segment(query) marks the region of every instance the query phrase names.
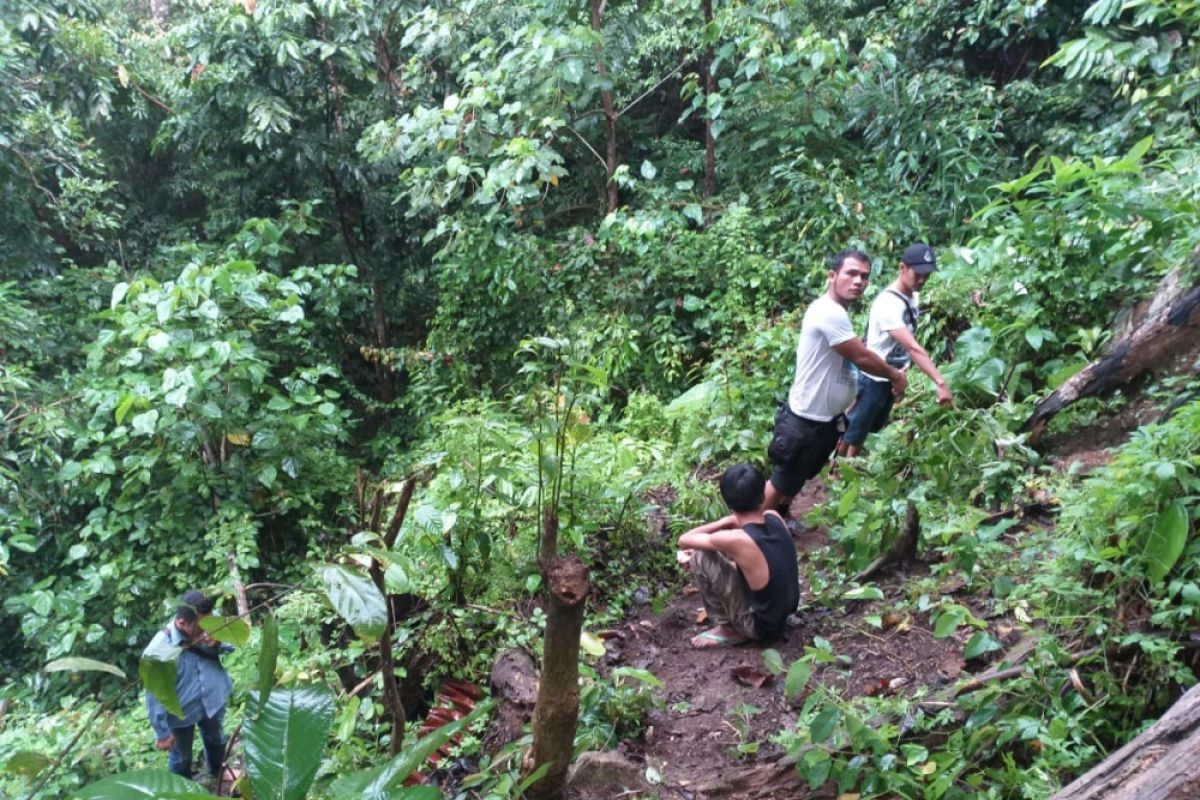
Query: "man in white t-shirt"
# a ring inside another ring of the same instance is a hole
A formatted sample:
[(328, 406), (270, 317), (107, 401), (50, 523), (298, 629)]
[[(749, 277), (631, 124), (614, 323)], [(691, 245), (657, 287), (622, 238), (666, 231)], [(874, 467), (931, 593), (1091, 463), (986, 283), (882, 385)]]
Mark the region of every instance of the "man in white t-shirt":
[(807, 308), (802, 321), (797, 349), (795, 374), (788, 398), (776, 415), (774, 432), (767, 454), (775, 467), (766, 487), (763, 510), (783, 509), (804, 483), (818, 473), (831, 455), (844, 428), (844, 413), (855, 397), (854, 363), (863, 371), (882, 377), (898, 398), (908, 385), (905, 376), (867, 348), (852, 330), (846, 307), (860, 298), (869, 281), (870, 263), (867, 255), (857, 250), (844, 250), (833, 258), (829, 273), (828, 289)]
[[(869, 318), (866, 343), (868, 349), (882, 358), (892, 367), (905, 371), (912, 364), (916, 364), (935, 384), (938, 404), (946, 405), (952, 403), (953, 397), (945, 380), (914, 336), (919, 316), (918, 293), (936, 268), (934, 253), (928, 245), (917, 243), (909, 246), (902, 254), (897, 280), (881, 292), (872, 304)], [(886, 380), (864, 373), (859, 376), (855, 404), (848, 413), (848, 425), (838, 449), (839, 455), (854, 456), (860, 453), (869, 433), (879, 431), (887, 423), (894, 399)]]

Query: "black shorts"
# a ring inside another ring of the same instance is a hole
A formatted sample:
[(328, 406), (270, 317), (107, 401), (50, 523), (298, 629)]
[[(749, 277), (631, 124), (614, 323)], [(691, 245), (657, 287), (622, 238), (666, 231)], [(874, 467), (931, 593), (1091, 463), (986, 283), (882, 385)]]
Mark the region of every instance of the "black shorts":
[(794, 414), (785, 402), (776, 414), (773, 437), (768, 449), (768, 456), (774, 466), (770, 481), (780, 493), (787, 496), (795, 496), (807, 481), (819, 473), (830, 457), (845, 426), (845, 417), (841, 415), (827, 422), (814, 421)]

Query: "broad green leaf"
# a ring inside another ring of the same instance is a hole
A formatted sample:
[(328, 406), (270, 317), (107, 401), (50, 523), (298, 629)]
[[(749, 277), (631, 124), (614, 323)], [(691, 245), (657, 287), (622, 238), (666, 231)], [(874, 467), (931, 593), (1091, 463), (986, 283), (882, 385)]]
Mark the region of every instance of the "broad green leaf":
[(951, 607), (940, 614), (935, 624), (933, 633), (936, 638), (944, 638), (952, 635), (965, 618), (963, 610), (957, 607)]
[(259, 698), (259, 708), (264, 707), (268, 697), (274, 686), (276, 668), (279, 649), (278, 626), (269, 607), (265, 613), (260, 630), (260, 648), (258, 660)]
[(200, 618), (200, 627), (217, 641), (233, 645), (237, 647), (243, 647), (248, 643), (250, 636), (250, 627), (248, 622), (240, 617), (223, 617), (214, 615)]
[(248, 722), (245, 731), (245, 752), (247, 772), (254, 797), (258, 800), (303, 800), (312, 784), (320, 764), (334, 716), (334, 702), (332, 693), (325, 685), (273, 690), (257, 715)]
[(328, 565), (320, 568), (320, 576), (325, 586), (327, 595), (335, 609), (360, 637), (372, 643), (381, 636), (386, 627), (388, 618), (386, 601), (370, 578), (340, 565)]
[(35, 776), (52, 763), (52, 759), (44, 754), (35, 751), (21, 750), (11, 756), (6, 763), (5, 770), (28, 778)]
[(884, 599), (884, 593), (877, 587), (868, 585), (854, 588), (847, 591), (842, 595), (842, 599), (847, 600), (880, 600)]
[(491, 711), (493, 703), (489, 700), (479, 704), (467, 716), (439, 728), (404, 749), (389, 762), (366, 771), (345, 775), (335, 780), (330, 788), (332, 796), (351, 798), (355, 800), (384, 800), (396, 796), (392, 793), (440, 747), (455, 736), (460, 731)]
[(828, 708), (818, 714), (810, 725), (810, 735), (813, 743), (818, 744), (827, 741), (832, 734), (840, 717), (840, 711), (836, 708)]
[(974, 634), (965, 646), (963, 655), (965, 659), (971, 659), (976, 658), (982, 655), (1002, 648), (1002, 644), (997, 640), (985, 632), (979, 631)]
[(1177, 501), (1170, 504), (1157, 515), (1153, 529), (1146, 541), (1145, 552), (1147, 563), (1147, 575), (1152, 582), (1159, 583), (1165, 578), (1182, 553), (1188, 539), (1189, 525), (1188, 514), (1182, 503)]
[(139, 676), (146, 690), (155, 696), (168, 712), (177, 717), (183, 717), (183, 711), (175, 689), (177, 672), (176, 665), (181, 648), (172, 645), (163, 638), (156, 637), (143, 653), (139, 665)]
[(136, 432), (145, 435), (153, 435), (155, 431), (159, 415), (158, 410), (152, 409), (134, 416), (131, 423), (132, 429)]
[(142, 800), (149, 797), (158, 800), (197, 800), (202, 797), (211, 800), (212, 796), (196, 783), (166, 770), (148, 769), (128, 772), (108, 777), (85, 787), (71, 796), (80, 800)]
[(642, 162), (640, 169), (642, 177), (648, 180), (653, 180), (657, 174), (657, 170), (653, 163), (647, 160)]
[(581, 631), (580, 638), (580, 646), (585, 652), (594, 657), (600, 657), (604, 655), (606, 651), (602, 640), (595, 635), (587, 631)]
[(703, 211), (700, 205), (693, 203), (689, 203), (683, 207), (682, 212), (685, 217), (698, 225), (702, 226), (704, 222)]
[(96, 671), (108, 673), (123, 679), (127, 676), (122, 670), (115, 666), (107, 663), (84, 657), (68, 657), (49, 662), (45, 665), (44, 670), (50, 672), (68, 671), (73, 672)]
[(813, 749), (806, 752), (800, 763), (799, 768), (804, 775), (811, 789), (817, 789), (828, 779), (832, 765), (832, 760), (829, 754), (823, 749)]
[(769, 648), (763, 651), (763, 659), (765, 667), (774, 675), (778, 675), (784, 672), (783, 660), (779, 651), (773, 648)]
[(110, 302), (110, 309), (114, 309), (121, 303), (129, 289), (129, 284), (126, 282), (119, 282), (114, 285)]
[(901, 751), (907, 766), (915, 766), (923, 763), (929, 759), (929, 751), (924, 746), (912, 744), (901, 744)]
[(136, 399), (136, 395), (131, 394), (126, 396), (120, 404), (116, 408), (114, 416), (118, 425), (123, 424), (125, 417), (131, 409)]
[(581, 82), (584, 74), (584, 67), (582, 61), (578, 59), (573, 58), (567, 60), (563, 63), (561, 68), (562, 74), (565, 80), (571, 83), (577, 84)]
[(804, 691), (804, 687), (809, 685), (809, 680), (812, 676), (812, 667), (807, 663), (798, 660), (792, 662), (792, 666), (787, 668), (787, 679), (784, 683), (784, 691), (788, 697), (795, 699)]

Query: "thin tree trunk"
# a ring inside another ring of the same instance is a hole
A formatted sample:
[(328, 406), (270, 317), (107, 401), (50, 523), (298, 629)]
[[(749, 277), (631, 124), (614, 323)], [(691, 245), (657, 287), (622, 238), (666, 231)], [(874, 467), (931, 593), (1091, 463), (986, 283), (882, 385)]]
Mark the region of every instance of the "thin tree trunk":
[(587, 568), (577, 557), (554, 557), (542, 570), (544, 584), (547, 588), (550, 602), (544, 638), (543, 662), (533, 723), (532, 772), (548, 764), (546, 774), (531, 786), (525, 795), (532, 800), (557, 800), (563, 796), (573, 749), (579, 707), (578, 660), (584, 608), (589, 586)]
[[(395, 756), (402, 747), (407, 716), (395, 674), (395, 662), (392, 647), (392, 634), (395, 622), (391, 600), (387, 598), (384, 570), (379, 561), (373, 558), (370, 573), (376, 586), (384, 597), (387, 608), (387, 622), (379, 643), (380, 667), (384, 688), (384, 704), (392, 719), (392, 731), (389, 744), (390, 755)], [(391, 550), (407, 512), (415, 486), (415, 481), (410, 477), (404, 484), (393, 516), (385, 534), (380, 529), (380, 515), (383, 499), (382, 490), (377, 495), (371, 515), (371, 528), (377, 534), (382, 534), (384, 549)]]
[[(715, 193), (715, 141), (712, 131), (712, 120), (706, 109), (705, 126), (705, 172), (704, 195), (707, 199)], [(714, 58), (714, 49), (711, 43), (706, 48), (704, 60), (704, 72), (706, 107), (708, 98), (715, 94), (715, 79), (712, 69)], [(713, 22), (712, 0), (704, 0), (704, 17), (706, 29)]]
[[(601, 91), (602, 106), (606, 125), (606, 151), (605, 158), (607, 209), (610, 214), (617, 209), (619, 201), (618, 188), (614, 178), (617, 165), (616, 138), (616, 127), (618, 115), (615, 109), (611, 88), (606, 88)], [(592, 30), (600, 34), (602, 17), (606, 4), (606, 0), (590, 0)], [(602, 83), (607, 82), (608, 78), (607, 68), (603, 55), (603, 45), (597, 44), (595, 48), (598, 53), (597, 70)]]

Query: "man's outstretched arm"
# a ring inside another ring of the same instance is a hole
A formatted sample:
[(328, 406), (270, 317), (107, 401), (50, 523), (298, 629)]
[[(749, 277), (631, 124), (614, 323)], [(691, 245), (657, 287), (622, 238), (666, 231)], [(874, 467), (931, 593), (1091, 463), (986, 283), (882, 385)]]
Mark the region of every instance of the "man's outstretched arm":
[(901, 327), (894, 330), (888, 331), (889, 335), (906, 349), (915, 365), (931, 379), (935, 385), (937, 393), (937, 402), (942, 405), (953, 404), (953, 396), (946, 381), (932, 361), (928, 354), (916, 340), (912, 333), (905, 327)]
[(902, 396), (907, 387), (907, 379), (902, 372), (890, 366), (880, 357), (866, 347), (860, 339), (854, 338), (832, 346), (837, 353), (858, 366), (862, 370), (870, 374), (887, 379), (891, 384), (893, 396), (898, 399)]

